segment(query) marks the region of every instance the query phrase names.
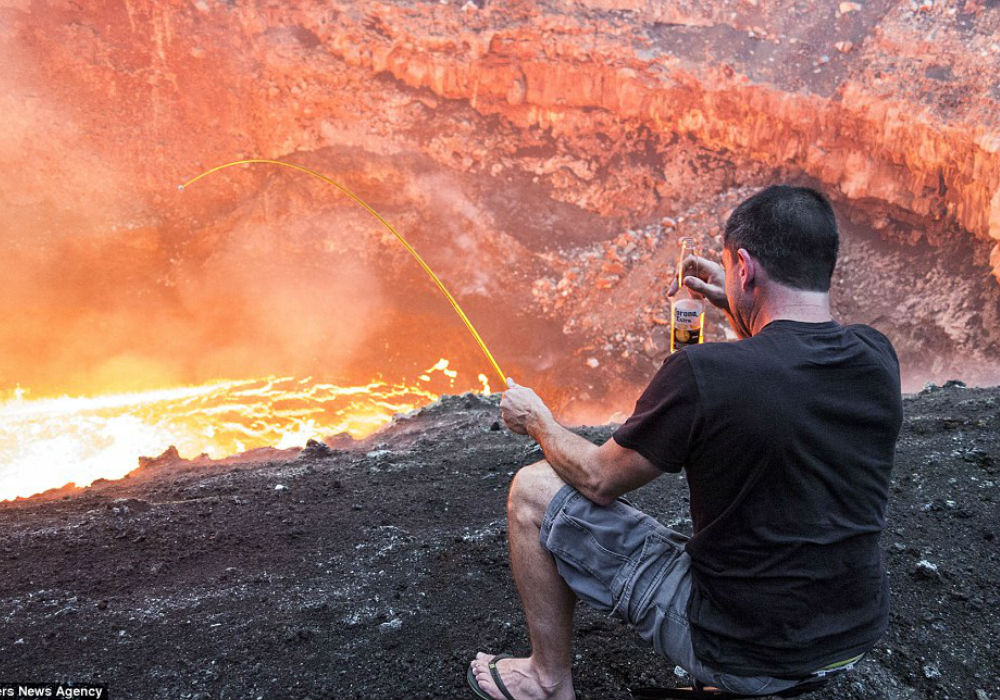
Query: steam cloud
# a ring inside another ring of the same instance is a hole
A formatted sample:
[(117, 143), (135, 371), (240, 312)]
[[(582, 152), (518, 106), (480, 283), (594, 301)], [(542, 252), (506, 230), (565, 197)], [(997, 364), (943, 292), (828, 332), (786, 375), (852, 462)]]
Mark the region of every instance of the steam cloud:
[[(164, 202), (147, 202), (149, 174), (137, 172), (134, 160), (115, 161), (121, 153), (98, 148), (90, 137), (95, 123), (77, 123), (74, 106), (63, 103), (34, 67), (29, 53), (7, 34), (0, 45), (0, 113), (4, 114), (0, 138), (0, 164), (7, 175), (0, 182), (0, 241), (6, 262), (0, 280), (0, 395), (20, 384), (35, 396), (102, 393), (199, 383), (220, 377), (241, 378), (277, 373), (335, 375), (367, 335), (381, 293), (375, 274), (347, 252), (330, 252), (326, 240), (340, 234), (337, 220), (278, 219), (256, 206), (236, 212), (224, 233), (217, 227), (191, 228), (163, 218)], [(167, 192), (172, 180), (154, 183)]]

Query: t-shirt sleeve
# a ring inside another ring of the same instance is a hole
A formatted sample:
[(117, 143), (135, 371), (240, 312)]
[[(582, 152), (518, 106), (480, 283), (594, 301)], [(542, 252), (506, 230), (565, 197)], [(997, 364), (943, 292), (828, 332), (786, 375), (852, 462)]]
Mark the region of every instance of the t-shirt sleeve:
[(685, 352), (678, 352), (667, 357), (663, 364), (636, 403), (633, 413), (613, 435), (614, 440), (621, 446), (638, 452), (663, 471), (677, 473), (683, 468), (688, 456), (689, 444), (698, 404), (698, 390), (694, 374)]

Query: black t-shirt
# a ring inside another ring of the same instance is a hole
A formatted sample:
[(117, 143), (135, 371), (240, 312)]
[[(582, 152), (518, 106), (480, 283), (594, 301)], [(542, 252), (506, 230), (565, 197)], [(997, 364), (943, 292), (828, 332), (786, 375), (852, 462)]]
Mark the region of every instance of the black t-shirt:
[(696, 655), (704, 664), (733, 674), (797, 676), (868, 650), (887, 629), (889, 592), (878, 542), (884, 523), (891, 467), (902, 416), (898, 358), (887, 338), (869, 326), (780, 320), (772, 322), (750, 339), (689, 347), (668, 357), (637, 403), (634, 414), (613, 435), (619, 445), (637, 451), (666, 472), (686, 471), (694, 533), (686, 548), (691, 558), (693, 586), (688, 609)]

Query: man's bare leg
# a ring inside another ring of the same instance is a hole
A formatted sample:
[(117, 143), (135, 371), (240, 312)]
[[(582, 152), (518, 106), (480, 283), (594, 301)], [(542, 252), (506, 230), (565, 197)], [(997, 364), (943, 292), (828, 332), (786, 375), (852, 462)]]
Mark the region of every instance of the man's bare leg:
[[(548, 505), (564, 483), (544, 460), (519, 470), (511, 486), (508, 503), (508, 531), (511, 565), (527, 621), (532, 652), (530, 657), (504, 659), (497, 663), (497, 669), (506, 688), (517, 700), (570, 699), (575, 697), (571, 674), (572, 657), (571, 644), (575, 597), (558, 572), (551, 554), (540, 545), (539, 538), (541, 523)], [(498, 700), (504, 699), (487, 666), (493, 655), (480, 652), (470, 664), (481, 689)]]

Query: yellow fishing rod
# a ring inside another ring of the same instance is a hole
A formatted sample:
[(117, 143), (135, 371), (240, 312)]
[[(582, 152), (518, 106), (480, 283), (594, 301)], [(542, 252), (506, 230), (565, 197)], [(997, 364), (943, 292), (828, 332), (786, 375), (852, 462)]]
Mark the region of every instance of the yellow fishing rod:
[(211, 168), (178, 186), (179, 190), (183, 191), (191, 185), (207, 176), (230, 167), (245, 164), (267, 164), (276, 165), (300, 171), (316, 177), (341, 191), (365, 209), (396, 237), (417, 262), (447, 299), (476, 341), (500, 379), (502, 387), (506, 387), (506, 377), (483, 340), (462, 308), (437, 275), (403, 236), (372, 207), (346, 187), (326, 176), (307, 167), (282, 161), (266, 159), (245, 159), (230, 162)]

